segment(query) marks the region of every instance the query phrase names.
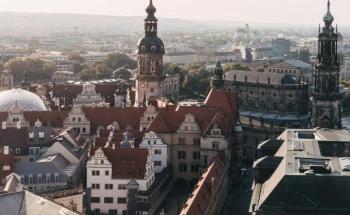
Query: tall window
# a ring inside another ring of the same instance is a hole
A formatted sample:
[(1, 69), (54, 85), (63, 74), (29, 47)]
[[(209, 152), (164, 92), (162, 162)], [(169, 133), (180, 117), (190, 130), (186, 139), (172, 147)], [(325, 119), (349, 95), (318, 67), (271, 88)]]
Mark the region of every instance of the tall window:
[(95, 190), (99, 190), (100, 188), (100, 184), (94, 184), (94, 182), (91, 186), (91, 189)]
[(92, 176), (99, 176), (100, 174), (99, 170), (92, 170)]
[(186, 151), (178, 151), (178, 159), (186, 159)]
[(105, 184), (105, 189), (108, 190), (112, 190), (113, 188), (113, 184)]
[(156, 154), (160, 155), (161, 154), (161, 150), (160, 149), (156, 149), (155, 151), (154, 149), (154, 154)]
[(113, 203), (113, 198), (111, 197), (104, 197), (104, 203)]
[(187, 164), (179, 164), (179, 172), (187, 172)]
[(193, 154), (193, 160), (199, 160), (200, 158), (200, 152), (198, 151), (194, 151)]
[(91, 197), (91, 203), (100, 203), (100, 197)]
[(117, 201), (119, 204), (125, 204), (127, 201), (127, 199), (125, 198), (118, 198)]

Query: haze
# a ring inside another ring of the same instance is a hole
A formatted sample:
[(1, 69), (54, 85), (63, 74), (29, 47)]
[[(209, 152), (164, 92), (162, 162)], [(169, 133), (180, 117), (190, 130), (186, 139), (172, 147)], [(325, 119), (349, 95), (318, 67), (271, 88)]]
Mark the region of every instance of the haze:
[[(313, 24), (320, 23), (323, 15), (326, 9), (326, 0), (155, 0), (155, 4), (158, 10), (156, 16), (161, 17), (203, 20), (216, 20), (239, 21), (261, 23), (282, 23), (305, 24)], [(0, 0), (0, 11), (7, 12), (63, 13), (112, 15), (123, 16), (145, 16), (144, 10), (149, 0)], [(350, 0), (332, 0), (332, 13), (334, 14), (337, 24), (345, 26), (350, 18)]]

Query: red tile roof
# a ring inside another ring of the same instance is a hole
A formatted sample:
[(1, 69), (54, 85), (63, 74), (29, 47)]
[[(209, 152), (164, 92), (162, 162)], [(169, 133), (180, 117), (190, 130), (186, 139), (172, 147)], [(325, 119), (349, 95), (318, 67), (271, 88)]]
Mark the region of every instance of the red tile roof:
[(209, 108), (201, 107), (193, 107), (183, 106), (177, 108), (176, 111), (159, 111), (155, 118), (148, 127), (146, 131), (153, 131), (157, 133), (175, 133), (184, 120), (185, 119), (185, 115), (190, 114), (194, 115), (195, 121), (199, 124), (202, 134), (207, 134), (210, 130), (214, 124), (218, 124), (224, 133), (228, 132), (231, 124), (229, 120), (218, 110)]
[(126, 107), (124, 108), (111, 108), (97, 107), (91, 108), (86, 106), (83, 110), (90, 121), (91, 125), (91, 133), (95, 133), (98, 127), (102, 125), (102, 126), (106, 127), (116, 121), (119, 125), (121, 129), (126, 129), (128, 125), (135, 129), (139, 129), (140, 125), (140, 119), (143, 114), (144, 110), (143, 108)]
[(205, 104), (207, 107), (214, 108), (221, 110), (227, 117), (232, 117), (231, 120), (234, 120), (234, 118), (237, 112), (237, 94), (233, 92), (224, 91), (224, 90), (211, 89), (211, 90), (207, 97), (205, 101)]
[(113, 150), (111, 147), (105, 148), (101, 147), (108, 160), (112, 163), (112, 179), (144, 179), (146, 171), (147, 158), (148, 154), (148, 149), (140, 148), (121, 148), (117, 147)]
[(64, 120), (68, 117), (68, 111), (36, 111), (34, 112), (24, 112), (24, 115), (25, 119), (29, 121), (30, 125), (30, 126), (34, 126), (35, 122), (39, 119), (42, 123), (44, 125), (49, 125), (55, 127), (63, 128), (63, 124)]
[(210, 202), (213, 197), (215, 189), (220, 185), (220, 181), (223, 176), (224, 178), (224, 173), (225, 169), (224, 162), (220, 156), (216, 156), (211, 164), (206, 171), (202, 175), (194, 190), (185, 204), (184, 207), (180, 213), (180, 215), (200, 215), (204, 214), (207, 209), (210, 205)]
[(28, 153), (29, 149), (27, 144), (26, 143), (26, 128), (19, 128), (21, 129), (13, 128), (7, 128), (5, 129), (0, 129), (0, 145), (1, 147), (8, 146), (13, 150), (17, 150), (15, 149), (18, 148), (20, 149), (20, 154), (18, 155), (28, 155)]

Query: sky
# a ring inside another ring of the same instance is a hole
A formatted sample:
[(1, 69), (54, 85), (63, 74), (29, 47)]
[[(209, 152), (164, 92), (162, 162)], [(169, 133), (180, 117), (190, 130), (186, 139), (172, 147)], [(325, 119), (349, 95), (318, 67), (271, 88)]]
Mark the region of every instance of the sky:
[[(303, 24), (317, 24), (321, 22), (326, 10), (326, 0), (154, 0), (154, 4), (157, 9), (157, 16), (160, 17), (202, 20), (215, 20), (238, 21), (257, 23), (280, 23)], [(0, 11), (13, 12), (28, 12), (61, 13), (110, 15), (125, 16), (145, 16), (145, 8), (150, 0), (0, 0)], [(335, 18), (335, 23), (342, 25), (350, 25), (350, 0), (331, 0), (332, 5), (331, 10)]]

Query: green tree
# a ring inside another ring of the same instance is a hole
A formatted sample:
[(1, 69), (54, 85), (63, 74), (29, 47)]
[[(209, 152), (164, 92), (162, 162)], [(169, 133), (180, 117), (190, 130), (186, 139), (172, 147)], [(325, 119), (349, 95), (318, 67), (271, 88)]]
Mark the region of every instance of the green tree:
[(125, 67), (131, 69), (135, 69), (137, 66), (137, 62), (126, 55), (125, 54), (117, 53), (113, 53), (109, 54), (104, 62), (106, 65), (110, 73), (111, 73), (115, 70), (121, 67)]
[(109, 77), (107, 76), (109, 75), (107, 65), (104, 63), (98, 63), (95, 65), (95, 69), (94, 69), (96, 73), (97, 76), (101, 78)]
[(81, 64), (85, 62), (85, 60), (80, 54), (76, 53), (73, 53), (69, 55), (68, 58), (70, 60), (76, 61)]

